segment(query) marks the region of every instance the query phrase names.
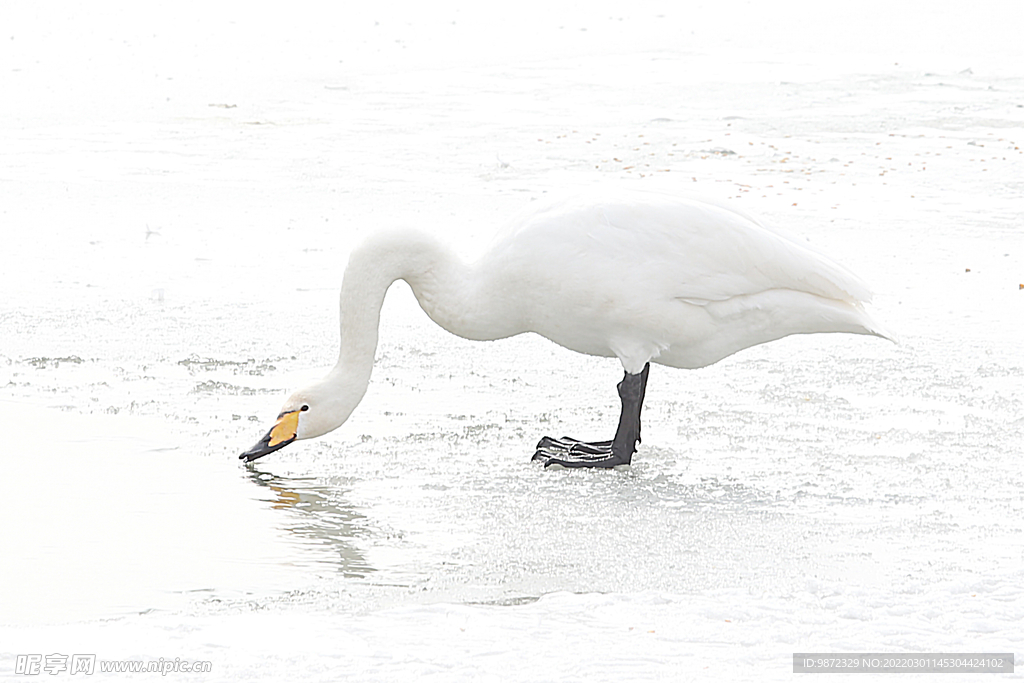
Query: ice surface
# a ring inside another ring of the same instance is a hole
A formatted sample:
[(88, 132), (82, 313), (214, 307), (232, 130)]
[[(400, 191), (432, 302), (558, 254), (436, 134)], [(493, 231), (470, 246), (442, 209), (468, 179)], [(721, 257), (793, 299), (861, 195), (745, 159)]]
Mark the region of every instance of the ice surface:
[[(12, 675), (16, 654), (93, 653), (105, 660), (179, 658), (213, 662), (212, 674), (175, 674), (176, 680), (788, 680), (796, 651), (1019, 652), (1024, 632), (1024, 354), (1024, 85), (1020, 3), (742, 3), (539, 4), (379, 3), (359, 9), (302, 2), (284, 11), (247, 5), (97, 3), (70, 8), (7, 2), (0, 11), (0, 183), (0, 408), (6, 493), (0, 499), (0, 678)], [(246, 468), (235, 458), (263, 433), (288, 390), (319, 374), (336, 357), (336, 292), (349, 248), (379, 225), (417, 224), (473, 253), (508, 216), (543, 195), (599, 183), (701, 193), (730, 202), (810, 241), (875, 286), (877, 315), (903, 343), (834, 335), (785, 339), (694, 372), (651, 369), (641, 450), (627, 472), (543, 471), (528, 460), (541, 434), (608, 438), (617, 415), (615, 362), (580, 357), (531, 336), (484, 344), (456, 339), (431, 324), (402, 284), (386, 301), (377, 363), (368, 396), (345, 426), (323, 439), (291, 446)]]

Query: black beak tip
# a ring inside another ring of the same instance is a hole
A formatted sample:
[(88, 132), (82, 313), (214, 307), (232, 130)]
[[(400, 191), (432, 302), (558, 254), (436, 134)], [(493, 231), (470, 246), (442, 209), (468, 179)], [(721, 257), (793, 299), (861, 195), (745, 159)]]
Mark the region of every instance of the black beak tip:
[(249, 450), (239, 455), (239, 459), (248, 462), (252, 462), (259, 458), (274, 452), (282, 448), (296, 440), (295, 436), (272, 446), (268, 445), (271, 438), (271, 433), (269, 433)]

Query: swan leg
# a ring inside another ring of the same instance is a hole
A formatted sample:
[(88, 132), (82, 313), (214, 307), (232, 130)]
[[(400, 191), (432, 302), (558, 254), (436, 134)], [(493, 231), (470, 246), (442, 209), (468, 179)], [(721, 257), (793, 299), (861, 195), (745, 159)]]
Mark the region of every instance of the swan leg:
[(639, 374), (626, 374), (617, 387), (622, 406), (618, 427), (614, 438), (610, 441), (584, 442), (568, 437), (561, 438), (543, 437), (537, 445), (537, 449), (532, 459), (542, 461), (544, 466), (559, 465), (566, 467), (594, 467), (607, 468), (629, 464), (640, 438), (641, 427), (640, 414), (644, 398), (649, 369), (648, 363)]

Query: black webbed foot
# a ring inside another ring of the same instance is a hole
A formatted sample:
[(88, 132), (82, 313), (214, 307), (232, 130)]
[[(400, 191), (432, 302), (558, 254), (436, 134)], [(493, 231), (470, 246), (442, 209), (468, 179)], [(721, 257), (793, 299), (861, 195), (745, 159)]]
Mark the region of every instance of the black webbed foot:
[(537, 445), (537, 449), (531, 460), (541, 461), (545, 467), (553, 465), (560, 465), (564, 467), (597, 467), (608, 468), (623, 464), (629, 464), (632, 453), (625, 455), (614, 452), (613, 441), (585, 442), (567, 437), (557, 439), (550, 437), (543, 437)]
[(598, 442), (585, 442), (569, 437), (563, 437), (559, 439), (551, 437), (543, 437), (537, 445), (538, 452), (544, 451), (554, 454), (562, 452), (570, 452), (595, 454), (606, 453), (610, 453), (613, 442), (610, 440)]

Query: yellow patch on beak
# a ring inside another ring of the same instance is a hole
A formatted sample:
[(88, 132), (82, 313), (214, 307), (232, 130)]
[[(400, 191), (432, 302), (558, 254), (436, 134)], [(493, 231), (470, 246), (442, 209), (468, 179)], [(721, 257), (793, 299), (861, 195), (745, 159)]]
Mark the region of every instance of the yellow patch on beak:
[(291, 440), (296, 437), (300, 410), (296, 410), (280, 414), (277, 422), (271, 430), (269, 436), (268, 447), (272, 448), (280, 444)]

